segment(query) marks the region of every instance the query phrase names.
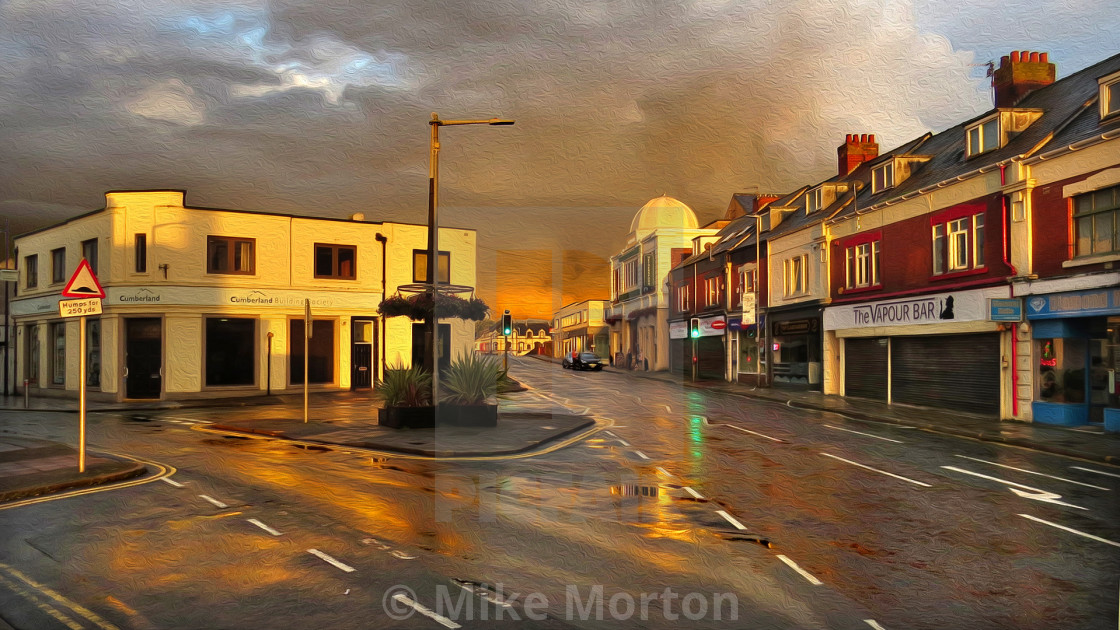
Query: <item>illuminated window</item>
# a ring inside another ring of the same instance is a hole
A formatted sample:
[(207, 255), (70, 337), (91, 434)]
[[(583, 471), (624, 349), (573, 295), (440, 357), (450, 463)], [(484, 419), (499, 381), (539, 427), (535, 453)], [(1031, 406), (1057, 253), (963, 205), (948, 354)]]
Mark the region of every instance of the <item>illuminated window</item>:
[[(413, 282), (428, 282), (428, 250), (413, 250), (414, 262), (414, 267)], [(438, 282), (446, 284), (450, 283), (450, 253), (445, 251), (440, 251), (438, 255), (439, 261), (439, 275)]]
[(967, 132), (968, 156), (974, 156), (1000, 147), (1000, 137), (999, 118), (998, 114), (969, 128)]
[(785, 297), (790, 297), (802, 295), (807, 293), (807, 277), (808, 257), (807, 254), (784, 260), (784, 293)]
[(207, 274), (239, 274), (246, 275), (254, 273), (255, 265), (255, 239), (214, 236), (207, 236)]
[(1076, 256), (1083, 256), (1107, 254), (1120, 252), (1120, 185), (1110, 188), (1079, 195), (1074, 198), (1074, 216), (1076, 236)]
[(353, 280), (356, 276), (355, 266), (356, 262), (356, 247), (344, 245), (315, 244), (314, 249), (315, 257), (314, 264), (315, 268), (314, 273), (314, 278), (337, 279), (344, 279)]
[(824, 205), (824, 187), (822, 186), (809, 191), (807, 202), (807, 213), (813, 213), (822, 209)]
[(850, 242), (845, 248), (845, 287), (849, 289), (867, 288), (881, 286), (880, 273), (880, 242), (879, 233), (861, 237), (862, 242)]
[(895, 186), (894, 173), (894, 166), (893, 161), (888, 161), (887, 163), (873, 170), (873, 193), (877, 193), (881, 191)]
[(1120, 113), (1120, 74), (1113, 74), (1099, 80), (1099, 90), (1100, 114), (1102, 119), (1106, 117)]
[(953, 213), (948, 216), (943, 215), (941, 220), (935, 219), (932, 226), (932, 269), (934, 275), (950, 274), (984, 268), (985, 264), (984, 255), (984, 213), (967, 214)]

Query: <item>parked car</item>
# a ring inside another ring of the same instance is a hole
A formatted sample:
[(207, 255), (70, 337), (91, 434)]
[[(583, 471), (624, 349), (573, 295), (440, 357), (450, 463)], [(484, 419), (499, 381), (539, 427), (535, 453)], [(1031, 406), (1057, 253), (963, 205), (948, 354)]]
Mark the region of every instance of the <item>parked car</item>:
[(562, 361), (562, 368), (566, 369), (599, 371), (603, 369), (603, 359), (593, 353), (585, 352), (583, 353), (573, 353), (570, 355), (566, 355)]

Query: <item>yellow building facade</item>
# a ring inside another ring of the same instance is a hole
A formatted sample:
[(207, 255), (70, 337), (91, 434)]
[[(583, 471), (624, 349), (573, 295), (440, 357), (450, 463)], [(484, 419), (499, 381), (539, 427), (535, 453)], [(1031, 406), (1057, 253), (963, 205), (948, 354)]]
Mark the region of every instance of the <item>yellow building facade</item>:
[[(308, 301), (313, 319), (306, 371), (314, 389), (323, 390), (370, 388), (386, 367), (411, 365), (422, 347), (419, 325), (403, 317), (381, 318), (376, 311), (382, 299), (400, 286), (423, 280), (427, 262), (427, 225), (367, 221), (360, 215), (344, 220), (184, 206), (184, 191), (107, 192), (105, 208), (17, 238), (18, 290), (11, 309), (15, 325), (18, 385), (37, 395), (77, 396), (79, 367), (79, 320), (59, 318), (60, 293), (81, 260), (87, 258), (105, 291), (102, 316), (87, 317), (87, 390), (92, 399), (124, 401), (238, 396), (302, 389), (304, 377), (304, 316)], [(440, 228), (440, 282), (474, 286), (476, 235), (473, 230)], [(474, 322), (452, 319), (440, 322), (445, 356), (470, 352)]]

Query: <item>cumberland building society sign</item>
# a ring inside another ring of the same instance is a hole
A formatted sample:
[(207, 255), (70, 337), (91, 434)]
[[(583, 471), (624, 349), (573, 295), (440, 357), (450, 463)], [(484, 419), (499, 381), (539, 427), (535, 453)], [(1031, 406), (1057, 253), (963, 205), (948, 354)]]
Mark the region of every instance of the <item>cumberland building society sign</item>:
[(380, 294), (362, 292), (284, 291), (249, 289), (235, 289), (212, 287), (124, 287), (108, 289), (106, 305), (141, 306), (146, 304), (173, 305), (265, 307), (284, 308), (304, 307), (305, 299), (309, 299), (312, 307), (325, 308), (362, 304), (364, 300), (375, 307)]
[(827, 308), (824, 312), (824, 329), (829, 330), (839, 330), (857, 328), (882, 327), (975, 321), (987, 320), (989, 313), (988, 299), (1008, 297), (1008, 288), (1000, 288), (943, 293)]

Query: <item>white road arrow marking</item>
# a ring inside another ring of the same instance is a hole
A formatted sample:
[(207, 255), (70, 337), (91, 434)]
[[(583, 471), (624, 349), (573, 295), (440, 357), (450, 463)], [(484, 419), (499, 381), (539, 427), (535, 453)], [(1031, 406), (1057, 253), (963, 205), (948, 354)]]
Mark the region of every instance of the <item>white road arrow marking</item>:
[(1088, 511), (1089, 509), (1060, 501), (1061, 495), (1014, 482), (1009, 481), (951, 466), (941, 466), (945, 469), (986, 479), (1006, 485), (1011, 486), (1010, 490), (1017, 495), (1021, 497), (1065, 506)]
[(1109, 488), (1089, 484), (1072, 480), (1065, 478), (1047, 474), (1015, 467), (986, 460), (971, 457), (957, 454), (958, 457), (978, 462), (985, 463), (1025, 473), (1049, 478), (1074, 484), (1105, 491), (1109, 491)]
[(1105, 543), (1113, 546), (1120, 547), (1120, 543), (1102, 538), (1071, 528), (1036, 517), (1026, 514), (1018, 514), (1019, 516), (1076, 534), (1096, 541)]

